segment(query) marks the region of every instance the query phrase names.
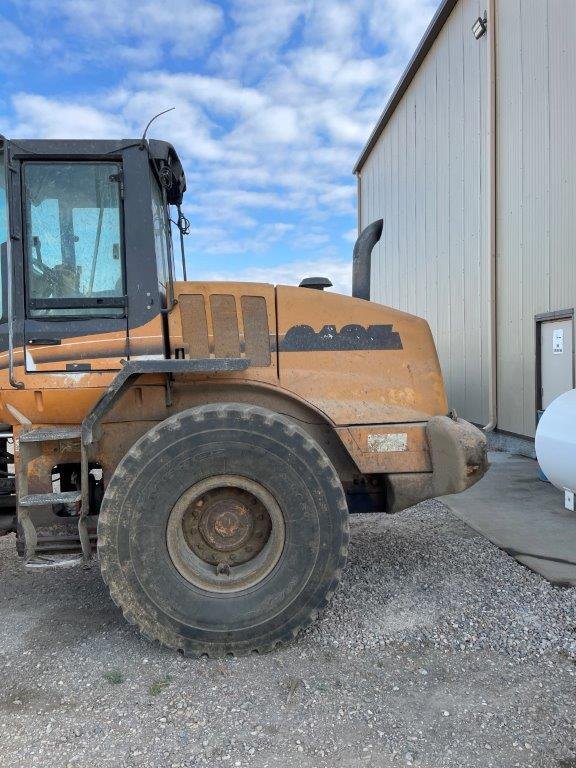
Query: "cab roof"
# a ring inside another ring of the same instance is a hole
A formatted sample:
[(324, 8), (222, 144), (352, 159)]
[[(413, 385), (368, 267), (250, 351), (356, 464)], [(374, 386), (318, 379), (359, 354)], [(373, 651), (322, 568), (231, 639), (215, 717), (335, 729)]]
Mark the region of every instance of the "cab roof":
[(165, 141), (153, 139), (124, 139), (120, 140), (100, 139), (4, 139), (9, 145), (14, 156), (35, 158), (46, 160), (51, 158), (70, 159), (87, 159), (120, 158), (124, 151), (135, 148), (147, 151), (149, 159), (155, 167), (158, 174), (165, 174), (168, 168), (172, 182), (166, 186), (168, 203), (178, 205), (182, 202), (183, 195), (186, 189), (186, 180), (181, 162), (173, 145)]

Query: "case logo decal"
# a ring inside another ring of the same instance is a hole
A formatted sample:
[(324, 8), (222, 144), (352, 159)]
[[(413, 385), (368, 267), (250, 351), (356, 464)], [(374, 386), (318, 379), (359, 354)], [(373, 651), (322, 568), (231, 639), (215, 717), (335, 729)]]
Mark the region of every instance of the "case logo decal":
[(347, 351), (352, 350), (399, 350), (403, 349), (399, 333), (393, 330), (392, 324), (363, 326), (356, 324), (344, 325), (338, 332), (335, 325), (326, 325), (317, 333), (310, 325), (299, 325), (289, 328), (280, 343), (280, 351)]

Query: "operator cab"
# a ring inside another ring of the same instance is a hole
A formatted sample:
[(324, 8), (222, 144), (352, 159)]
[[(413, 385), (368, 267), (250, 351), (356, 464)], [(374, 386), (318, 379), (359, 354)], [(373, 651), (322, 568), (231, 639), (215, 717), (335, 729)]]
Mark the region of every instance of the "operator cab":
[[(10, 358), (10, 385), (19, 384), (13, 370), (23, 361), (25, 374), (119, 369), (122, 360), (135, 356), (165, 356), (160, 320), (163, 311), (172, 306), (175, 268), (170, 221), (174, 220), (183, 235), (188, 224), (180, 209), (186, 184), (182, 165), (172, 144), (156, 140), (6, 140), (0, 136), (0, 235), (1, 265), (0, 334)], [(89, 335), (92, 339), (82, 345), (81, 337)], [(132, 331), (148, 326), (147, 334)], [(175, 206), (176, 214), (171, 216), (169, 206)]]

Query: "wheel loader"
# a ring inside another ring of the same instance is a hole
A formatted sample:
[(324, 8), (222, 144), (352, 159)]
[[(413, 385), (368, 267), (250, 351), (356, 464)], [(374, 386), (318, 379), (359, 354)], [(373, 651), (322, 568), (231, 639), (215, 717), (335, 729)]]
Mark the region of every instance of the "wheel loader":
[(353, 296), (330, 293), (328, 278), (306, 277), (297, 285), (195, 281), (174, 278), (187, 223), (181, 207), (186, 186), (182, 165), (172, 145), (160, 140), (11, 140), (0, 138), (0, 438), (0, 529), (16, 533), (16, 546), (25, 567), (37, 572), (97, 560), (114, 602), (147, 637), (187, 654), (216, 656), (266, 651), (291, 640), (325, 608), (338, 585), (347, 556), (349, 512), (397, 512), (430, 497), (463, 491), (483, 476), (487, 467), (485, 438), (479, 429), (450, 413), (432, 334), (425, 320), (370, 301), (370, 253), (380, 234), (383, 222), (375, 222), (360, 235), (353, 253)]

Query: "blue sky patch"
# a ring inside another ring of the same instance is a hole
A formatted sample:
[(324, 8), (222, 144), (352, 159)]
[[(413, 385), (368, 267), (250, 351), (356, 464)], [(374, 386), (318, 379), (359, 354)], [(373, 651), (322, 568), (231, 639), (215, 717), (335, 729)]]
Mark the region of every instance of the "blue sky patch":
[(385, 102), (437, 6), (439, 0), (387, 0), (343, 2), (301, 0), (224, 2), (201, 0), (43, 0), (4, 0), (0, 10), (0, 64), (3, 86), (0, 96), (0, 133), (16, 138), (132, 138), (140, 135), (149, 118), (165, 107), (177, 108), (153, 124), (149, 136), (172, 141), (183, 159), (189, 184), (184, 209), (193, 226), (186, 241), (188, 273), (192, 279), (242, 279), (292, 283), (309, 274), (326, 274), (340, 291), (349, 290), (356, 221), (355, 180), (350, 171)]

